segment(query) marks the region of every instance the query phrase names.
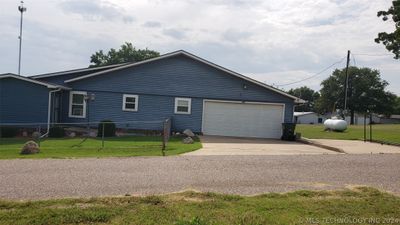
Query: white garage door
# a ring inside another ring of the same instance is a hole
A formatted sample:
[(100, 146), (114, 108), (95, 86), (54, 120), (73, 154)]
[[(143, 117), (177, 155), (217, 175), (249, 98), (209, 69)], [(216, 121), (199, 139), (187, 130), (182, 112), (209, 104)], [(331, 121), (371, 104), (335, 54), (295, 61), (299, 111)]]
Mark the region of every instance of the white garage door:
[(283, 105), (268, 104), (246, 103), (216, 102), (214, 101), (204, 101), (203, 132), (206, 135), (216, 135), (227, 136), (246, 137), (269, 138), (280, 138), (282, 133), (283, 111)]

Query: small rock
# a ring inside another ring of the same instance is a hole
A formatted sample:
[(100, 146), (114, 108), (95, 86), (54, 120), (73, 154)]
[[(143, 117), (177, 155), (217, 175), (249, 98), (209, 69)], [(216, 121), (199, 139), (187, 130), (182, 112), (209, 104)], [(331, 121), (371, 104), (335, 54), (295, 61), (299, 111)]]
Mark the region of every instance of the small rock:
[(193, 144), (194, 142), (194, 141), (191, 137), (187, 137), (183, 139), (182, 142), (182, 143), (187, 144)]
[(21, 154), (32, 154), (39, 153), (39, 147), (37, 143), (33, 141), (29, 141), (25, 143), (21, 151)]
[(34, 140), (38, 140), (40, 138), (41, 134), (42, 133), (36, 131), (32, 133), (32, 137)]
[(183, 131), (183, 135), (184, 134), (189, 137), (193, 137), (196, 135), (189, 129), (187, 129)]

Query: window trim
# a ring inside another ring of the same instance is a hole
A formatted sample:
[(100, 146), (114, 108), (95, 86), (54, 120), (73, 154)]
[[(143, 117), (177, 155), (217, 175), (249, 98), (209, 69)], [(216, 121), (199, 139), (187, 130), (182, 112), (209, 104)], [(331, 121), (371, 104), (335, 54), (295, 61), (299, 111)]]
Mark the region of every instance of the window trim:
[[(87, 101), (85, 99), (86, 94), (87, 96), (87, 92), (83, 91), (70, 91), (69, 100), (69, 114), (68, 116), (72, 118), (86, 118), (86, 113)], [(74, 94), (83, 95), (84, 95), (83, 106), (83, 114), (82, 116), (72, 115), (72, 110), (73, 96)]]
[[(183, 114), (190, 115), (191, 113), (191, 98), (186, 98), (176, 97), (175, 100), (174, 113), (177, 114)], [(188, 112), (179, 112), (178, 109), (178, 102), (179, 100), (188, 101)]]
[[(123, 94), (123, 100), (122, 109), (123, 111), (136, 112), (138, 111), (139, 100), (139, 96), (137, 95), (127, 94)], [(126, 108), (126, 98), (128, 97), (135, 98), (135, 107), (134, 109), (130, 109)]]

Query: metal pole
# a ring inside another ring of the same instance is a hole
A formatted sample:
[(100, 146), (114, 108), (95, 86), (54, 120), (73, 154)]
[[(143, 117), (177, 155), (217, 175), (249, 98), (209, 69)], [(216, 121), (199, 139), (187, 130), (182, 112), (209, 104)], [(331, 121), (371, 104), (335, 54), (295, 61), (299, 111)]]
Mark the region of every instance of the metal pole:
[(372, 112), (370, 112), (370, 142), (372, 142)]
[(348, 109), (347, 108), (347, 98), (348, 92), (347, 94), (348, 90), (348, 72), (350, 57), (350, 50), (348, 50), (347, 56), (347, 60), (345, 74), (345, 88), (344, 105), (344, 110)]
[(364, 115), (364, 142), (366, 142), (366, 112)]
[(19, 44), (19, 53), (18, 70), (18, 75), (21, 75), (21, 61), (22, 45), (22, 33), (23, 17), (23, 13), (28, 9), (25, 7), (23, 7), (23, 1), (21, 1), (21, 5), (18, 8), (18, 9), (21, 13), (20, 23), (20, 27)]
[(104, 132), (105, 126), (105, 122), (102, 122), (102, 148), (104, 148), (104, 134), (105, 130)]

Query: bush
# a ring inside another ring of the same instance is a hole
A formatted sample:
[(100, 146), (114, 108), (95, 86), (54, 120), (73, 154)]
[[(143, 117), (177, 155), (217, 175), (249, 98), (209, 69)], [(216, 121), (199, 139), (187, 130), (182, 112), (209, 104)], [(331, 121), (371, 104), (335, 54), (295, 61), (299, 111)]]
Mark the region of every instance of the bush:
[(103, 131), (103, 123), (104, 125), (104, 137), (111, 137), (115, 136), (116, 129), (116, 125), (110, 120), (103, 120), (98, 126), (98, 132), (97, 136), (100, 137), (102, 137)]
[(58, 126), (54, 126), (49, 129), (49, 133), (48, 136), (52, 138), (61, 138), (65, 136), (65, 131), (63, 127)]
[(5, 138), (9, 138), (17, 136), (18, 132), (18, 129), (14, 127), (1, 127), (0, 130), (0, 136)]

